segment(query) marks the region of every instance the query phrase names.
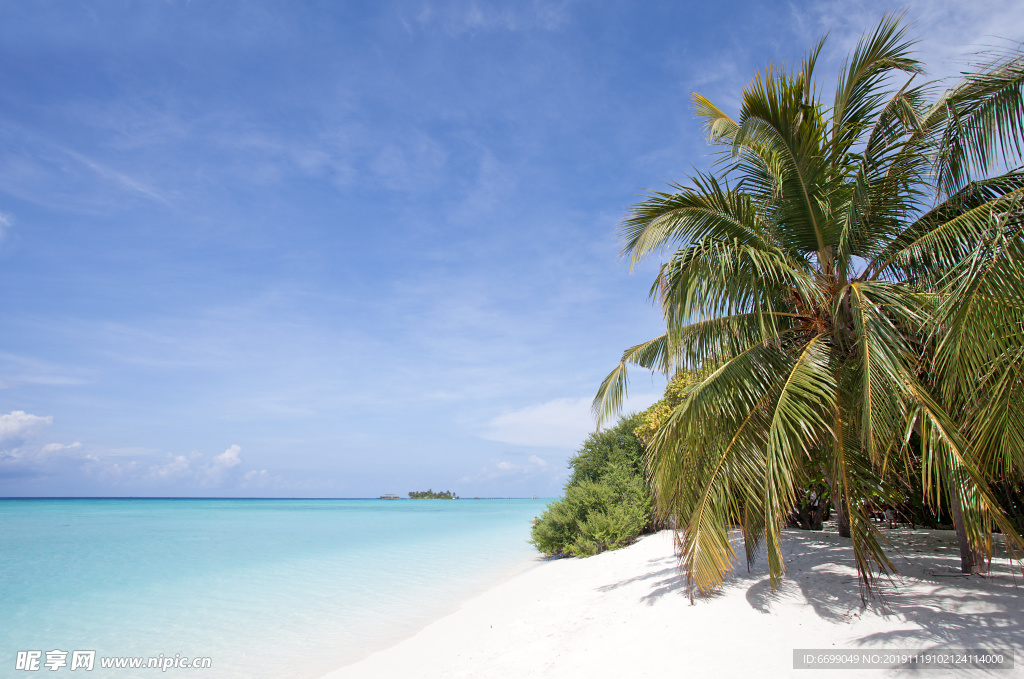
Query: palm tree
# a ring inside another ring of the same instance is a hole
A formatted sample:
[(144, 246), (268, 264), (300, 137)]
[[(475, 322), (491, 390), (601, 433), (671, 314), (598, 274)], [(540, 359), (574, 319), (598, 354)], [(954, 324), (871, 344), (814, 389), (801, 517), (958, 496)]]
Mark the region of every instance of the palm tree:
[(626, 391), (628, 363), (663, 371), (702, 367), (704, 376), (666, 421), (649, 446), (648, 465), (660, 512), (676, 517), (680, 561), (691, 591), (708, 592), (721, 584), (736, 560), (729, 538), (730, 526), (741, 525), (748, 561), (765, 545), (773, 587), (784, 572), (779, 536), (799, 488), (813, 474), (827, 478), (843, 531), (851, 540), (863, 594), (875, 588), (877, 575), (894, 570), (864, 509), (864, 500), (889, 493), (908, 474), (921, 474), (927, 500), (936, 508), (947, 502), (961, 542), (962, 567), (969, 572), (983, 570), (992, 556), (992, 527), (998, 527), (1012, 551), (1024, 546), (990, 492), (989, 482), (1024, 471), (1024, 218), (1024, 171), (1017, 169), (1024, 139), (1024, 60), (1018, 52), (995, 55), (941, 94), (934, 83), (918, 82), (923, 72), (898, 17), (888, 16), (860, 42), (843, 66), (832, 101), (824, 103), (813, 73), (824, 39), (804, 58), (798, 72), (769, 66), (744, 89), (739, 117), (734, 120), (701, 95), (693, 97), (710, 142), (720, 149), (713, 173), (699, 173), (634, 205), (622, 225), (624, 252), (633, 264), (656, 253), (665, 258), (652, 290), (666, 321), (666, 334), (629, 349), (601, 386), (593, 406), (600, 422), (619, 410)]

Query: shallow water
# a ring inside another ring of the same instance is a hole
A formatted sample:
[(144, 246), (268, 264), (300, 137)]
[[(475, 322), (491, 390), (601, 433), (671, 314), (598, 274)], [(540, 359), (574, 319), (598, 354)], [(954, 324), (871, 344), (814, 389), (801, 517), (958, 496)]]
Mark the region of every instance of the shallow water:
[[(545, 500), (412, 501), (346, 500), (59, 499), (55, 500), (0, 500), (0, 668), (14, 669), (18, 650), (51, 651), (96, 650), (96, 668), (89, 676), (127, 677), (131, 670), (101, 670), (99, 658), (120, 656), (211, 657), (213, 667), (203, 674), (224, 678), (316, 677), (410, 633), (492, 583), (528, 566), (538, 555), (527, 543), (531, 518), (543, 512)], [(189, 674), (192, 670), (170, 668), (167, 674)]]

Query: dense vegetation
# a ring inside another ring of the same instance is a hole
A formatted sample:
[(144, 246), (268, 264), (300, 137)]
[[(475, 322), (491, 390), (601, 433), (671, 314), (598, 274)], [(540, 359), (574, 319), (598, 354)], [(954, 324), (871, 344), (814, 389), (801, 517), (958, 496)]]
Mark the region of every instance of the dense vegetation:
[(426, 491), (410, 491), (408, 494), (411, 499), (458, 499), (458, 496), (454, 495), (451, 491), (445, 491), (435, 492), (430, 489)]
[(588, 556), (627, 545), (652, 527), (652, 498), (644, 479), (642, 446), (634, 430), (643, 423), (641, 414), (621, 418), (616, 426), (591, 434), (570, 462), (571, 473), (566, 485), (563, 498), (550, 504), (532, 528), (531, 542), (537, 549), (549, 555)]
[(711, 172), (697, 174), (635, 205), (621, 227), (625, 253), (633, 264), (655, 255), (664, 262), (651, 290), (664, 315), (666, 334), (631, 348), (601, 386), (594, 405), (603, 419), (618, 411), (626, 388), (627, 363), (674, 374), (680, 368), (699, 368), (702, 376), (647, 435), (649, 476), (659, 515), (676, 519), (682, 568), (692, 591), (708, 592), (719, 586), (736, 561), (728, 532), (741, 525), (748, 558), (766, 548), (773, 587), (784, 571), (779, 533), (808, 500), (819, 510), (826, 494), (836, 512), (841, 535), (849, 537), (863, 588), (872, 590), (878, 574), (895, 570), (869, 514), (872, 503), (909, 493), (934, 514), (947, 511), (958, 535), (964, 572), (983, 572), (992, 554), (992, 530), (1000, 530), (1011, 549), (1024, 550), (1005, 506), (1019, 507), (1020, 480), (1024, 474), (1024, 167), (1024, 59), (1019, 51), (987, 55), (948, 90), (928, 81), (900, 22), (890, 16), (860, 42), (842, 67), (831, 99), (814, 77), (824, 39), (794, 68), (769, 66), (743, 90), (736, 119), (702, 96), (693, 95), (710, 144), (721, 151)]

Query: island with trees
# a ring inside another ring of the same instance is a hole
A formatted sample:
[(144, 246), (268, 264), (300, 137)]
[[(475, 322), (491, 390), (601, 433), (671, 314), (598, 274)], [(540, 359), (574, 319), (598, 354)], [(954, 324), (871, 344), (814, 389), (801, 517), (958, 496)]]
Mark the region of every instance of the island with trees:
[(431, 488), (426, 491), (410, 491), (408, 494), (410, 499), (444, 499), (448, 500), (459, 499), (457, 495), (447, 490), (446, 491), (434, 492)]

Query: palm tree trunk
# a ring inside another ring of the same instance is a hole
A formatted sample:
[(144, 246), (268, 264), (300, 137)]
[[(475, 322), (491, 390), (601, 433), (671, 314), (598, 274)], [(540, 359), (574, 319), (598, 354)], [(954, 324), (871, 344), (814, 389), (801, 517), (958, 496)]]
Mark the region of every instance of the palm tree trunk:
[(834, 481), (832, 476), (823, 464), (821, 470), (828, 484), (832, 501), (832, 505), (837, 515), (837, 523), (840, 537), (851, 538), (849, 519), (843, 505), (843, 495), (840, 488)]
[(844, 508), (842, 499), (838, 496), (834, 496), (833, 505), (837, 514), (837, 524), (840, 537), (850, 538), (851, 536), (849, 518)]
[(961, 558), (961, 572), (968, 574), (983, 573), (987, 572), (987, 565), (982, 552), (970, 545), (964, 525), (961, 500), (959, 493), (951, 492), (950, 507)]

